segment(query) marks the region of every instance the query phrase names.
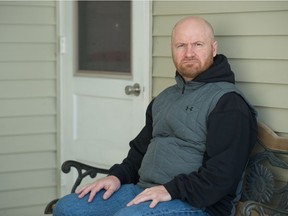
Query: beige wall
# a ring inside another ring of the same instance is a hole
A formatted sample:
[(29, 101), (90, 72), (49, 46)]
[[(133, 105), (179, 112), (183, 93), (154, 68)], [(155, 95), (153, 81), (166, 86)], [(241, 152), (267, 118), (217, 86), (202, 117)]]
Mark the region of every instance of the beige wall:
[(283, 1), (279, 2), (275, 1), (228, 1), (164, 1), (153, 1), (153, 96), (156, 96), (163, 88), (174, 83), (174, 78), (175, 70), (171, 59), (170, 50), (170, 33), (173, 26), (180, 18), (189, 15), (196, 15), (207, 19), (215, 27), (215, 33), (219, 46), (219, 53), (225, 54), (229, 59), (233, 70), (236, 76), (237, 85), (242, 90), (259, 112), (259, 120), (267, 124), (275, 131), (283, 135), (288, 136), (288, 59), (288, 29), (287, 25), (288, 15), (288, 1)]
[(6, 1), (0, 1), (0, 216), (36, 216), (43, 215), (44, 206), (50, 200), (56, 197), (56, 171), (57, 115), (57, 94), (56, 27), (56, 3), (47, 1)]

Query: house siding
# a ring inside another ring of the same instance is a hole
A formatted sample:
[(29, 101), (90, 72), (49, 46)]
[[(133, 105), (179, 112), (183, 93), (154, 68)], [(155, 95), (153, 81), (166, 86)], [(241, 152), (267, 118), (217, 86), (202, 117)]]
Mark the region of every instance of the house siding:
[(36, 216), (43, 215), (45, 205), (51, 200), (57, 197), (57, 146), (58, 135), (57, 128), (58, 124), (57, 115), (58, 111), (57, 68), (57, 3), (52, 1), (0, 1), (0, 118), (0, 216)]
[(286, 95), (288, 95), (288, 30), (286, 21), (288, 20), (288, 2), (286, 1), (216, 1), (153, 1), (153, 28), (152, 32), (153, 48), (152, 60), (153, 64), (152, 75), (152, 94), (154, 98), (166, 87), (174, 83), (175, 68), (171, 59), (170, 42), (170, 37), (171, 31), (175, 23), (183, 17), (190, 15), (200, 16), (208, 20), (214, 27), (216, 39), (219, 47), (218, 53), (223, 53), (228, 57), (236, 78), (236, 85), (244, 92), (247, 97), (256, 108), (259, 114), (259, 120), (270, 126), (273, 130), (282, 135), (288, 136), (288, 101)]

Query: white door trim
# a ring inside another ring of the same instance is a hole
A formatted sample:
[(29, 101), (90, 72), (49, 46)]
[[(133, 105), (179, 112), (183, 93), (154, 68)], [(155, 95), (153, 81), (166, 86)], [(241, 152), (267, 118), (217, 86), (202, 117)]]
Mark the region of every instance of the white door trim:
[(143, 55), (147, 57), (146, 59), (141, 59), (141, 63), (143, 66), (143, 70), (145, 74), (144, 79), (144, 90), (143, 88), (144, 94), (144, 100), (146, 107), (147, 107), (152, 97), (152, 1), (149, 0), (141, 1), (134, 0), (134, 1), (141, 2), (142, 14), (138, 14), (140, 15), (137, 17), (142, 19), (141, 21), (142, 25), (137, 26), (140, 28), (145, 30), (143, 31), (148, 33), (144, 35), (144, 37), (143, 44), (139, 48), (143, 50), (145, 54)]

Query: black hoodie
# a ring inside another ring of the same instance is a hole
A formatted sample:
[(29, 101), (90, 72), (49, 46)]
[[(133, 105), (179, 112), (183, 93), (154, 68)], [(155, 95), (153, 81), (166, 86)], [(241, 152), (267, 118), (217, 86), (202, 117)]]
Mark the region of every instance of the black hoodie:
[[(221, 97), (213, 111), (208, 115), (207, 130), (207, 137), (206, 150), (202, 167), (197, 172), (193, 172), (188, 175), (184, 174), (179, 175), (169, 182), (163, 185), (170, 194), (173, 199), (180, 199), (189, 203), (194, 207), (203, 208), (211, 215), (216, 216), (227, 216), (233, 214), (235, 203), (238, 194), (237, 189), (251, 151), (256, 141), (257, 125), (256, 118), (243, 98), (236, 93), (227, 93)], [(138, 171), (141, 165), (142, 160), (152, 137), (152, 128), (153, 119), (152, 112), (153, 100), (149, 105), (146, 112), (146, 123), (144, 127), (135, 139), (130, 142), (130, 149), (127, 156), (121, 164), (117, 164), (112, 167), (109, 174), (117, 176), (120, 180), (122, 184), (131, 183), (137, 183), (139, 179)], [(226, 57), (223, 55), (216, 55), (212, 66), (193, 80), (193, 82), (209, 83), (212, 82), (226, 82), (235, 83), (234, 74), (231, 69)], [(175, 76), (181, 76), (177, 71)]]

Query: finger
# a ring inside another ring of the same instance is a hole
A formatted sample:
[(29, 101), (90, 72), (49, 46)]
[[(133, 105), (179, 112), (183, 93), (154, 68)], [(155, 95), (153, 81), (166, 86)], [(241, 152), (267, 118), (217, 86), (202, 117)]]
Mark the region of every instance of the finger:
[(135, 197), (134, 199), (130, 201), (127, 205), (128, 207), (133, 205), (137, 204), (137, 199), (139, 198)]
[(128, 202), (126, 206), (128, 207), (133, 205), (133, 201), (132, 199), (129, 203)]
[(104, 194), (103, 197), (104, 201), (105, 200), (109, 199), (112, 194), (113, 194), (115, 190), (109, 188)]
[(142, 202), (144, 202), (152, 199), (148, 196), (143, 194), (140, 194), (137, 196), (126, 205), (129, 206), (136, 205)]
[(87, 185), (84, 186), (80, 188), (75, 191), (76, 194), (79, 194), (83, 191), (89, 186)]
[(94, 186), (95, 188), (94, 184), (93, 184), (86, 186), (81, 192), (78, 197), (81, 198), (82, 198), (93, 190)]
[(134, 199), (129, 202), (135, 204), (139, 204), (139, 203), (144, 201), (149, 200), (150, 195), (148, 189), (146, 189), (143, 191), (135, 197), (134, 198)]
[(152, 200), (151, 204), (149, 206), (150, 208), (154, 208), (158, 203), (159, 201), (155, 199), (153, 200)]
[(103, 188), (99, 186), (97, 187), (98, 186), (94, 187), (91, 191), (90, 189), (89, 199), (88, 197), (88, 202), (92, 202), (95, 196), (95, 195)]
[(80, 191), (76, 194), (78, 194), (78, 198), (82, 198), (87, 194), (89, 190), (88, 191), (87, 187), (83, 188), (82, 190), (78, 190)]

